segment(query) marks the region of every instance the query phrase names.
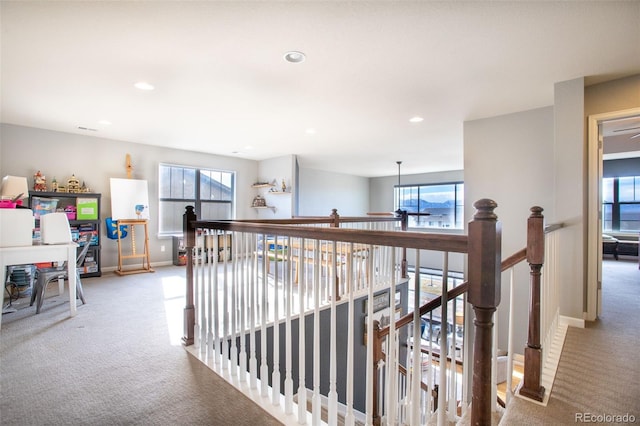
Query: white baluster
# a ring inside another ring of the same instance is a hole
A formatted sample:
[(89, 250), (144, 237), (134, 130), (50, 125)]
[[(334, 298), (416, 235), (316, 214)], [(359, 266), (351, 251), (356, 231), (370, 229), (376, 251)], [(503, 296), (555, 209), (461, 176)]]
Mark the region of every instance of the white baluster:
[[(450, 365), (450, 382), (449, 419), (453, 421), (456, 419), (457, 413), (457, 401), (458, 396), (457, 387), (457, 376), (456, 353), (456, 331), (455, 333), (457, 304), (457, 303), (455, 298), (451, 300), (451, 316), (452, 334), (449, 343), (449, 352), (451, 360)], [(448, 334), (449, 326), (448, 321), (446, 329)], [(445, 255), (448, 259), (449, 254), (447, 251)], [(447, 282), (448, 280), (448, 273), (447, 275)]]
[(448, 393), (447, 386), (447, 327), (448, 307), (447, 298), (448, 284), (447, 280), (448, 260), (446, 254), (443, 259), (441, 298), (442, 302), (441, 307), (440, 336), (439, 377), (438, 406), (438, 416), (437, 418), (439, 426), (444, 426), (446, 422), (447, 403), (447, 397)]
[[(194, 344), (195, 348), (202, 349), (203, 342), (201, 340), (201, 332), (202, 320), (200, 316), (201, 314), (201, 290), (202, 284), (199, 277), (199, 268), (197, 262), (194, 264), (186, 266), (193, 268), (194, 306), (195, 311), (194, 316), (195, 321), (194, 326)], [(196, 238), (196, 243), (194, 248), (191, 248), (192, 252), (192, 259), (197, 259), (198, 245), (198, 241)]]
[(463, 374), (462, 381), (463, 385), (462, 402), (462, 416), (464, 417), (469, 407), (469, 392), (467, 390), (471, 385), (471, 377), (473, 373), (472, 364), (473, 366), (473, 345), (465, 343), (472, 341), (471, 333), (472, 329), (472, 321), (473, 315), (467, 313), (471, 312), (471, 307), (466, 303), (467, 297), (465, 292), (463, 296), (464, 318), (463, 350), (462, 354), (463, 362)]
[[(285, 398), (285, 413), (290, 415), (293, 411), (293, 392), (292, 369), (292, 341), (291, 330), (292, 286), (292, 279), (289, 266), (291, 263), (291, 251), (289, 248), (289, 244), (285, 244), (283, 249), (286, 259), (285, 264), (287, 267), (287, 272), (284, 276), (284, 284), (286, 289), (285, 300), (285, 332), (286, 336), (285, 341), (285, 378), (284, 382)], [(304, 269), (300, 271), (300, 281), (305, 270)], [(297, 284), (300, 286), (300, 282)]]
[[(298, 414), (298, 424), (306, 424), (307, 412), (307, 399), (305, 371), (306, 367), (305, 361), (306, 357), (305, 316), (305, 296), (307, 281), (307, 274), (301, 271), (300, 278), (298, 285), (299, 321), (298, 355), (299, 369), (298, 375), (299, 379), (297, 394)], [(303, 265), (305, 260), (303, 250), (298, 253), (299, 258), (298, 265)], [(301, 239), (301, 247), (305, 247), (305, 238)], [(303, 269), (306, 273), (306, 268)]]
[[(245, 382), (247, 374), (246, 332), (246, 319), (248, 307), (246, 300), (246, 295), (249, 270), (249, 265), (248, 234), (244, 233), (241, 233), (238, 239), (240, 243), (239, 251), (242, 255), (241, 270), (241, 279), (239, 299), (239, 313), (240, 317), (239, 322), (240, 334), (239, 332), (240, 340), (239, 368), (240, 374), (240, 382)], [(234, 256), (238, 257), (238, 250)]]
[(249, 362), (250, 384), (251, 389), (257, 389), (257, 369), (256, 346), (256, 331), (257, 295), (257, 289), (260, 281), (259, 278), (258, 257), (257, 248), (257, 234), (251, 234), (251, 247), (255, 249), (252, 255), (252, 259), (250, 267), (249, 294), (249, 304), (250, 308), (249, 315), (250, 339), (249, 344), (250, 355)]
[[(373, 403), (375, 395), (373, 394), (374, 374), (374, 357), (373, 346), (374, 342), (373, 335), (373, 313), (374, 289), (373, 268), (373, 263), (369, 260), (367, 267), (370, 273), (370, 281), (368, 285), (367, 312), (367, 319), (366, 328), (367, 332), (366, 375), (366, 425), (373, 425)], [(373, 251), (373, 246), (369, 248)]]
[[(512, 267), (509, 272), (510, 276), (509, 283), (509, 295), (510, 293), (509, 304), (508, 329), (507, 364), (507, 378), (505, 402), (508, 404), (513, 396), (512, 379), (513, 381), (513, 357), (514, 311), (515, 304), (514, 285), (514, 268)], [(497, 331), (494, 331), (494, 335), (496, 335)]]
[(349, 248), (348, 253), (350, 253), (347, 259), (347, 267), (348, 271), (346, 276), (348, 280), (346, 284), (348, 293), (348, 315), (347, 319), (348, 329), (347, 335), (346, 384), (346, 393), (345, 397), (346, 407), (346, 413), (344, 421), (345, 426), (353, 426), (355, 422), (353, 408), (353, 391), (354, 384), (353, 379), (354, 357), (354, 307), (354, 276), (351, 271), (352, 265), (352, 261), (354, 250), (354, 244), (349, 242)]
[(332, 243), (332, 253), (334, 254), (331, 258), (332, 262), (331, 266), (330, 295), (331, 300), (330, 311), (330, 360), (329, 383), (328, 401), (329, 405), (328, 410), (328, 424), (333, 426), (337, 424), (337, 393), (336, 382), (337, 378), (336, 374), (337, 368), (337, 353), (336, 330), (337, 326), (336, 317), (336, 305), (338, 297), (336, 281), (338, 279), (337, 274), (337, 244), (334, 240)]
[(410, 424), (415, 425), (421, 424), (420, 408), (421, 406), (421, 382), (422, 378), (421, 351), (421, 319), (420, 315), (421, 297), (420, 251), (416, 249), (415, 262), (414, 291), (413, 336), (412, 361), (411, 382), (410, 381), (411, 389), (410, 405), (411, 411)]
[(263, 253), (263, 267), (261, 301), (261, 330), (260, 334), (261, 340), (261, 347), (260, 351), (261, 355), (260, 375), (261, 385), (261, 394), (264, 398), (268, 396), (268, 375), (267, 352), (267, 311), (268, 295), (266, 266), (266, 262), (268, 262), (267, 244), (267, 237), (265, 234), (263, 237), (264, 244)]
[(205, 260), (206, 254), (205, 248), (207, 243), (207, 231), (204, 231), (202, 237), (199, 238), (201, 245), (198, 251), (198, 256), (196, 261), (199, 266), (199, 279), (201, 294), (201, 298), (200, 303), (201, 307), (200, 312), (200, 321), (201, 325), (200, 332), (201, 353), (205, 351), (208, 343), (211, 341), (210, 334), (210, 320), (208, 320), (209, 306), (210, 301), (208, 291), (209, 281), (206, 280), (206, 274), (208, 271)]
[(388, 271), (390, 273), (389, 302), (390, 317), (389, 332), (387, 339), (388, 340), (387, 363), (386, 374), (387, 372), (387, 390), (386, 397), (388, 409), (386, 413), (387, 417), (387, 423), (392, 425), (397, 423), (397, 399), (398, 395), (397, 388), (398, 377), (397, 348), (397, 344), (395, 324), (395, 316), (396, 308), (395, 303), (396, 281), (396, 276), (391, 272), (396, 270), (395, 265), (395, 247), (390, 249), (390, 254), (389, 258), (391, 265)]
[[(238, 267), (238, 242), (236, 233), (232, 233), (224, 235), (225, 247), (222, 253), (225, 259), (225, 262), (228, 261), (228, 251), (234, 250), (231, 262), (231, 287), (230, 292), (231, 300), (230, 313), (231, 317), (229, 325), (230, 341), (230, 353), (229, 358), (231, 371), (230, 372), (231, 376), (237, 376), (238, 369), (238, 365), (237, 361), (238, 357), (237, 338), (237, 294), (240, 283), (240, 279)], [(231, 238), (231, 247), (228, 247), (227, 242), (227, 238)], [(225, 335), (225, 341), (227, 338)]]
[(435, 369), (433, 365), (433, 311), (429, 311), (429, 340), (428, 344), (429, 348), (427, 356), (427, 386), (428, 390), (427, 399), (428, 404), (427, 410), (428, 416), (430, 419), (435, 410), (433, 398), (432, 393), (435, 388)]
[[(210, 261), (208, 263), (211, 269), (213, 287), (209, 293), (209, 297), (212, 297), (213, 305), (213, 340), (213, 348), (214, 362), (216, 365), (220, 364), (220, 358), (222, 354), (221, 340), (222, 340), (221, 334), (220, 317), (222, 309), (220, 305), (221, 302), (219, 292), (220, 283), (218, 271), (218, 257), (212, 254), (218, 250), (218, 239), (212, 237), (213, 241), (209, 246)], [(224, 280), (222, 284), (224, 287)]]
[(497, 354), (498, 338), (497, 338), (499, 330), (498, 329), (499, 324), (495, 321), (493, 333), (492, 356), (492, 361), (491, 384), (491, 403), (492, 411), (495, 412), (497, 411)]
[(272, 404), (277, 406), (280, 402), (280, 354), (279, 350), (280, 346), (279, 337), (280, 336), (279, 329), (279, 284), (281, 280), (279, 272), (278, 264), (282, 259), (282, 255), (278, 236), (275, 236), (275, 261), (276, 265), (274, 269), (274, 293), (273, 298), (274, 302), (273, 325), (273, 360), (272, 383)]
[[(316, 255), (314, 258), (314, 278), (313, 282), (314, 298), (314, 325), (313, 378), (314, 389), (312, 402), (313, 408), (312, 416), (314, 425), (320, 424), (321, 418), (321, 406), (320, 383), (320, 355), (321, 350), (320, 343), (320, 308), (321, 287), (320, 278), (320, 257)], [(314, 254), (320, 253), (320, 244), (319, 240), (314, 240)]]
[(220, 239), (220, 235), (224, 236), (222, 245), (223, 265), (223, 271), (224, 275), (223, 282), (223, 304), (222, 308), (223, 320), (223, 331), (221, 336), (222, 342), (222, 351), (221, 356), (223, 369), (228, 369), (229, 337), (229, 268), (227, 256), (225, 256), (227, 248), (227, 234), (224, 233), (216, 235), (216, 241), (218, 244), (214, 253), (215, 259), (219, 260), (221, 252), (219, 247)]

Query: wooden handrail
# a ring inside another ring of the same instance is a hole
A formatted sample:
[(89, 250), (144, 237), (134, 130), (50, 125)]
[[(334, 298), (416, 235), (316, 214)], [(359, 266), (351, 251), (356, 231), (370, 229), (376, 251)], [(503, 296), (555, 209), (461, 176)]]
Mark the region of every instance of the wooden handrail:
[(351, 242), (355, 243), (427, 250), (467, 253), (468, 249), (468, 237), (464, 235), (434, 234), (419, 232), (404, 232), (369, 230), (342, 228), (322, 228), (303, 226), (291, 226), (280, 224), (274, 224), (234, 221), (196, 221), (190, 223), (191, 229), (215, 229), (232, 232), (244, 232), (262, 234), (276, 234), (282, 236), (297, 237), (330, 241)]
[[(332, 219), (326, 216), (321, 217), (313, 216), (295, 216), (295, 217), (284, 219), (248, 219), (234, 220), (231, 222), (244, 223), (254, 223), (277, 224), (293, 225), (302, 224), (329, 224), (334, 223)], [(401, 218), (393, 217), (382, 217), (378, 216), (368, 217), (346, 217), (340, 216), (340, 222), (352, 223), (357, 222), (369, 223), (386, 222), (399, 222)]]
[(527, 254), (527, 248), (525, 247), (502, 261), (501, 266), (501, 271), (503, 272), (513, 267), (522, 261), (526, 260)]
[(563, 228), (564, 227), (564, 223), (562, 222), (559, 223), (551, 224), (545, 226), (544, 229), (544, 233), (547, 234), (558, 230)]

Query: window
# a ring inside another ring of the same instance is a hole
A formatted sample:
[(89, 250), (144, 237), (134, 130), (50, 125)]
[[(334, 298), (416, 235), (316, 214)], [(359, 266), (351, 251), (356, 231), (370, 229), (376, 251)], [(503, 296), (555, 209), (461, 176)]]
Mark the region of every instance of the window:
[(409, 227), (418, 228), (434, 228), (463, 229), (464, 201), (464, 184), (460, 182), (446, 184), (394, 186), (394, 205), (411, 213), (428, 213), (428, 216), (409, 216)]
[(603, 218), (602, 223), (604, 232), (635, 232), (640, 231), (640, 176), (603, 178), (602, 183), (602, 208)]
[(223, 219), (233, 219), (233, 204), (235, 191), (234, 184), (236, 175), (232, 172), (164, 164), (160, 164), (159, 169), (159, 231), (161, 235), (182, 234), (183, 216), (186, 205), (193, 205), (198, 219), (206, 220)]

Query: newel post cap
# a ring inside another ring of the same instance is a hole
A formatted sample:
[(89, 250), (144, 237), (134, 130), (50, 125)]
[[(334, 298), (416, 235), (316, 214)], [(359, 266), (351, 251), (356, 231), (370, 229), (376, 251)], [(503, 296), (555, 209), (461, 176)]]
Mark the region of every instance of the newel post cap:
[(191, 247), (195, 246), (195, 234), (194, 230), (190, 227), (190, 222), (195, 221), (197, 217), (194, 211), (194, 206), (188, 205), (185, 208), (185, 212), (183, 215), (183, 234), (185, 238), (184, 242), (187, 247)]
[(477, 210), (473, 220), (469, 224), (468, 244), (469, 284), (468, 300), (473, 306), (485, 308), (494, 308), (499, 305), (501, 298), (501, 225), (497, 220), (497, 216), (494, 211), (497, 206), (496, 202), (490, 199), (480, 199), (473, 204)]
[(534, 206), (530, 208), (531, 213), (527, 221), (527, 263), (534, 265), (542, 265), (544, 262), (544, 223), (543, 208), (538, 206)]

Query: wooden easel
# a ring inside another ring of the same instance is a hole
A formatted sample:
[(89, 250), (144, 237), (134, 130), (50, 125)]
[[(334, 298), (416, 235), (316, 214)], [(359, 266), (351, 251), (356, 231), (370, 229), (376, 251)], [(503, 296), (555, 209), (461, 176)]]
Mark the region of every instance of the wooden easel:
[[(149, 252), (148, 223), (147, 219), (123, 219), (117, 221), (117, 230), (122, 225), (128, 225), (131, 239), (131, 254), (123, 255), (122, 252), (121, 232), (117, 232), (118, 238), (118, 266), (115, 272), (120, 275), (149, 272), (155, 272), (151, 267), (150, 263)], [(142, 253), (138, 253), (137, 251), (135, 235), (135, 226), (144, 226), (144, 249)], [(142, 265), (140, 268), (124, 270), (123, 266), (123, 259), (142, 259)]]
[[(151, 267), (149, 253), (148, 220), (144, 219), (119, 219), (116, 224), (118, 249), (118, 266), (115, 272), (120, 275), (124, 275), (149, 272), (155, 272)], [(131, 254), (122, 255), (122, 246), (120, 226), (129, 226), (129, 230), (131, 239)], [(144, 249), (142, 253), (137, 252), (135, 233), (135, 226), (144, 226)], [(123, 259), (142, 259), (142, 264), (140, 268), (130, 269), (124, 270), (123, 263)], [(130, 154), (126, 154), (126, 164), (127, 178), (131, 179), (132, 168)]]

